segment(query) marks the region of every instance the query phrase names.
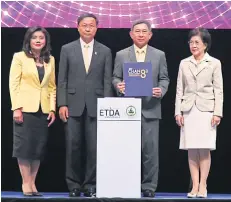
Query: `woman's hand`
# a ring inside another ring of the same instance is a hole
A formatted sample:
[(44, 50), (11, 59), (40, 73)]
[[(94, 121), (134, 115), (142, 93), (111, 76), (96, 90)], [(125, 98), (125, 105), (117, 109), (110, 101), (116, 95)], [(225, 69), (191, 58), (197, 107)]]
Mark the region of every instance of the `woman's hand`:
[(22, 110), (21, 109), (17, 109), (15, 110), (14, 110), (13, 114), (13, 118), (15, 122), (19, 124), (22, 123), (23, 123), (23, 117)]
[(212, 127), (217, 126), (220, 124), (221, 118), (222, 117), (216, 116), (214, 115), (212, 118), (212, 123), (211, 121)]
[(53, 123), (55, 120), (56, 119), (55, 114), (52, 110), (51, 113), (50, 111), (47, 119), (48, 120), (50, 120), (50, 123), (49, 121), (48, 127), (50, 127)]
[(182, 115), (176, 115), (175, 118), (177, 125), (181, 127), (184, 125), (184, 119)]

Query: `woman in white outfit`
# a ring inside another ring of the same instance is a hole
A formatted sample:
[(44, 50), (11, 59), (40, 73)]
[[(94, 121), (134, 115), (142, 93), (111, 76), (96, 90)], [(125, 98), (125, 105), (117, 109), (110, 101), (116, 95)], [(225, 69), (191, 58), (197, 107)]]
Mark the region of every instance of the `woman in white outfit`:
[(208, 31), (203, 28), (196, 28), (198, 29), (191, 30), (189, 34), (189, 46), (192, 56), (182, 60), (180, 64), (177, 81), (175, 109), (175, 116), (176, 122), (181, 128), (180, 149), (188, 150), (188, 157), (189, 167), (193, 184), (192, 191), (188, 193), (188, 197), (198, 197), (207, 198), (207, 178), (209, 173), (211, 162), (210, 150), (216, 150), (216, 128), (220, 123), (222, 115), (223, 105), (223, 82), (221, 64), (219, 60), (211, 56), (207, 52), (211, 45), (211, 37)]

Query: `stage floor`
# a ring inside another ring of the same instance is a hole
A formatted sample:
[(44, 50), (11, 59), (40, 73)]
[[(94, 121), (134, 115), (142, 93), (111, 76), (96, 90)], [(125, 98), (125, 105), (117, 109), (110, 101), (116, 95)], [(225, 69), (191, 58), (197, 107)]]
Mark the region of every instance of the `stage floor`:
[(173, 202), (180, 201), (198, 201), (202, 200), (211, 201), (231, 201), (231, 194), (208, 194), (208, 198), (204, 199), (198, 199), (200, 198), (193, 199), (189, 199), (186, 197), (186, 193), (156, 193), (156, 197), (152, 199), (153, 198), (140, 198), (134, 199), (112, 198), (92, 198), (84, 197), (70, 198), (67, 193), (51, 193), (45, 192), (42, 197), (26, 197), (20, 192), (1, 191), (1, 198), (3, 202), (14, 202), (21, 201), (19, 202), (27, 201), (31, 201), (29, 202), (36, 201), (57, 201), (61, 202), (76, 201), (85, 201), (83, 202), (89, 201), (94, 202), (92, 201), (103, 202), (118, 202), (116, 201), (123, 202), (127, 202), (140, 201), (140, 202), (153, 200), (158, 201), (169, 201)]

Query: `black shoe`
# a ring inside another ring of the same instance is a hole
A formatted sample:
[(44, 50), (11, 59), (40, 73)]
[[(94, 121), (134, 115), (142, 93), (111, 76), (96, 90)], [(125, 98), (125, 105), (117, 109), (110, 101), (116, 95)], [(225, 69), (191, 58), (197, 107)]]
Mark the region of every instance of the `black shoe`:
[(39, 192), (32, 192), (33, 196), (42, 196), (44, 195)]
[(69, 196), (72, 197), (79, 197), (81, 193), (80, 190), (81, 189), (75, 188), (73, 190), (69, 192)]
[(23, 195), (27, 197), (33, 196), (33, 193), (31, 192), (23, 192)]
[(89, 188), (84, 191), (84, 196), (87, 197), (96, 197), (96, 189), (94, 188)]
[(143, 197), (147, 197), (154, 198), (155, 196), (155, 192), (154, 192), (150, 190), (143, 190)]

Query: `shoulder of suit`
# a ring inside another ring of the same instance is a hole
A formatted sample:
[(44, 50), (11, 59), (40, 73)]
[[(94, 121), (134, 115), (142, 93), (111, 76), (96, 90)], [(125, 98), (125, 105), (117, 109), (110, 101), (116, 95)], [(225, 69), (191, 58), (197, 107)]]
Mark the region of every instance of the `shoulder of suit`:
[(78, 40), (74, 40), (76, 41), (73, 41), (62, 46), (62, 48), (66, 48), (64, 49), (68, 48), (71, 48), (75, 46), (76, 46), (76, 45), (78, 42)]
[(158, 49), (151, 46), (148, 46), (149, 50), (151, 50), (155, 52), (156, 54), (160, 54), (161, 55), (165, 54), (164, 51)]
[[(209, 57), (209, 61), (217, 63), (220, 63), (220, 60), (211, 56), (210, 54)], [(191, 61), (192, 60), (192, 56), (190, 56), (181, 60), (181, 63), (187, 63)]]
[[(20, 59), (28, 58), (24, 51), (22, 51), (14, 53), (14, 57), (16, 57)], [(50, 55), (49, 58), (50, 56), (50, 61), (54, 61), (55, 60), (54, 56)]]
[(95, 42), (94, 40), (95, 45), (99, 46), (101, 49), (104, 49), (108, 51), (111, 51), (111, 49), (105, 45), (95, 40)]
[(209, 56), (211, 61), (216, 63), (220, 63), (220, 60), (216, 58), (211, 56), (210, 54)]
[(187, 63), (191, 61), (192, 57), (193, 56), (190, 56), (181, 60), (181, 63)]
[(122, 55), (120, 54), (124, 55), (123, 54), (128, 52), (130, 49), (131, 48), (133, 47), (131, 46), (129, 47), (128, 47), (117, 52), (117, 55)]
[(54, 61), (55, 60), (54, 56), (50, 55), (49, 57), (51, 58), (49, 59)]
[(24, 51), (22, 51), (14, 53), (15, 58), (16, 57), (21, 57), (19, 58), (26, 57), (27, 57)]
[(179, 68), (184, 68), (182, 67), (188, 66), (189, 62), (190, 64), (191, 62), (190, 63), (191, 59), (192, 56), (189, 56), (189, 57), (182, 59), (180, 62)]

